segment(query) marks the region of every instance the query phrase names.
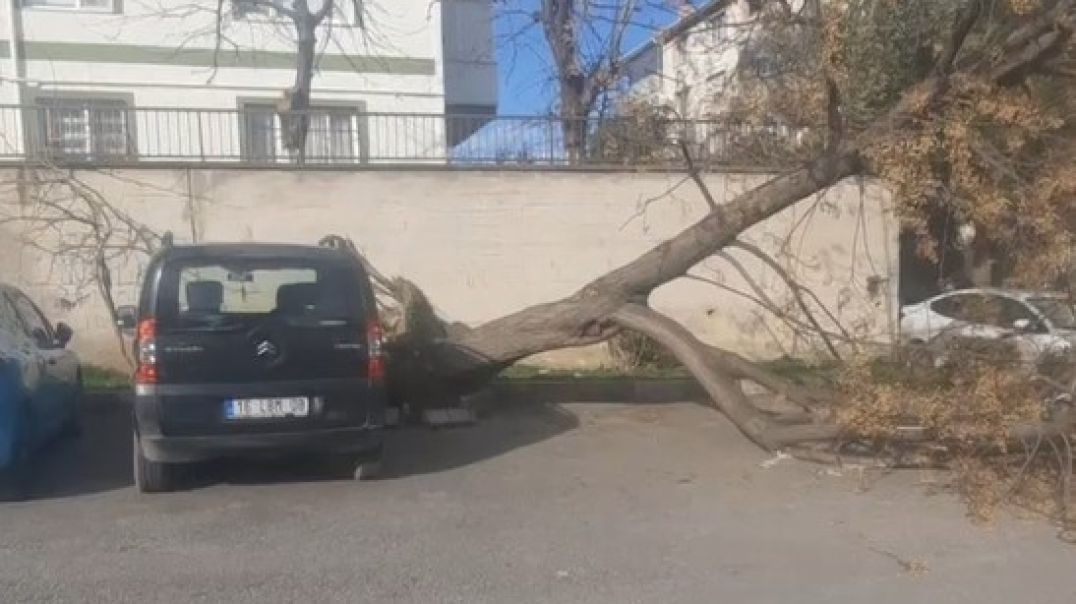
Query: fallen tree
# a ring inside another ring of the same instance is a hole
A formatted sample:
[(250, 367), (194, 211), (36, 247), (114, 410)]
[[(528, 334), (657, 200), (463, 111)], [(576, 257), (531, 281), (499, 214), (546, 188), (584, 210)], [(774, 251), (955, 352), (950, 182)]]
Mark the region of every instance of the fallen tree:
[[(1017, 131), (1040, 141), (1070, 133), (1071, 117), (1047, 118), (1030, 91), (1074, 76), (1064, 71), (1072, 55), (1071, 35), (1076, 19), (1072, 0), (1042, 3), (994, 3), (972, 0), (948, 3), (951, 19), (938, 43), (929, 70), (899, 91), (865, 123), (861, 110), (852, 122), (841, 91), (850, 76), (835, 57), (834, 38), (858, 3), (804, 3), (815, 12), (777, 10), (771, 18), (815, 23), (823, 32), (813, 75), (819, 78), (815, 105), (824, 118), (825, 134), (813, 158), (726, 203), (710, 205), (710, 212), (675, 236), (623, 266), (598, 277), (567, 298), (533, 306), (470, 329), (444, 327), (405, 335), (396, 349), (403, 361), (395, 377), (403, 389), (463, 393), (480, 387), (502, 369), (535, 353), (599, 343), (626, 329), (647, 335), (665, 346), (704, 387), (714, 406), (726, 415), (746, 437), (767, 451), (786, 450), (805, 458), (833, 461), (852, 443), (870, 444), (858, 450), (873, 455), (886, 449), (901, 451), (888, 461), (896, 465), (946, 465), (971, 450), (986, 456), (1011, 453), (1011, 443), (1064, 440), (1076, 430), (1076, 413), (1014, 417), (997, 432), (982, 433), (945, 455), (946, 438), (921, 426), (891, 426), (887, 435), (865, 431), (835, 411), (840, 392), (811, 392), (731, 352), (703, 343), (686, 328), (647, 306), (652, 291), (733, 244), (745, 230), (849, 177), (886, 178), (897, 194), (902, 218), (921, 209), (921, 189), (950, 187), (965, 220), (1019, 237), (1032, 233), (1028, 213), (1034, 210), (1042, 241), (1016, 240), (1011, 245), (1029, 249), (1017, 262), (1046, 257), (1071, 243), (1071, 234), (1044, 224), (1069, 204), (1075, 191), (1071, 157), (1036, 151), (1037, 177), (1051, 178), (1050, 191), (1019, 172), (1010, 179), (982, 174), (1011, 165), (1016, 173), (1030, 141), (1022, 139), (987, 147), (990, 134)], [(740, 380), (752, 381), (796, 406), (782, 413), (762, 408), (742, 391)], [(408, 299), (430, 306), (411, 283), (381, 279), (384, 293), (410, 312)], [(1034, 194), (1034, 209), (1015, 195)], [(975, 417), (951, 418), (954, 425), (977, 421)], [(771, 3), (787, 10), (788, 2)]]
[[(894, 134), (929, 120), (950, 103), (962, 102), (963, 82), (972, 81), (985, 87), (981, 93), (1017, 86), (1049, 66), (1049, 59), (1068, 47), (1074, 17), (1071, 1), (1065, 1), (1011, 32), (1005, 51), (988, 62), (957, 69), (954, 65), (962, 44), (979, 16), (979, 10), (966, 10), (954, 26), (952, 43), (931, 75), (908, 88), (888, 111), (868, 127), (852, 136), (842, 136), (840, 123), (830, 124), (834, 135), (819, 156), (796, 169), (780, 175), (722, 205), (715, 206), (696, 223), (627, 264), (597, 278), (567, 298), (533, 306), (464, 331), (414, 344), (413, 355), (422, 356), (426, 374), (417, 378), (477, 385), (504, 367), (533, 354), (556, 349), (598, 343), (614, 335), (628, 319), (624, 313), (646, 306), (649, 294), (658, 287), (685, 274), (698, 263), (733, 244), (745, 230), (850, 176), (875, 176), (876, 170), (871, 154), (877, 141), (895, 140)], [(840, 122), (839, 109), (833, 109), (831, 117)], [(680, 342), (691, 334), (684, 333), (673, 339)]]
[[(1076, 0), (1042, 2), (972, 0), (928, 3), (857, 0), (831, 3), (807, 2), (795, 13), (786, 2), (763, 3), (775, 9), (758, 20), (762, 27), (814, 28), (812, 52), (798, 52), (790, 78), (794, 86), (760, 97), (760, 110), (782, 116), (780, 104), (791, 105), (788, 124), (811, 110), (820, 118), (818, 141), (798, 165), (723, 204), (715, 203), (692, 161), (688, 163), (710, 211), (684, 230), (630, 262), (596, 278), (566, 298), (529, 307), (472, 328), (439, 320), (425, 294), (408, 279), (386, 276), (366, 262), (391, 325), (390, 381), (400, 397), (414, 401), (463, 394), (479, 389), (506, 367), (537, 353), (604, 342), (625, 330), (645, 335), (667, 348), (705, 389), (713, 406), (726, 415), (748, 439), (767, 451), (787, 451), (802, 458), (830, 462), (853, 456), (891, 465), (973, 467), (969, 460), (1000, 459), (1018, 481), (1041, 462), (1040, 452), (1054, 451), (1064, 490), (1072, 470), (1068, 437), (1076, 430), (1070, 381), (1039, 389), (1032, 374), (991, 373), (990, 365), (966, 367), (929, 386), (887, 383), (854, 370), (829, 388), (806, 388), (732, 352), (701, 341), (685, 327), (648, 306), (650, 293), (731, 246), (745, 248), (740, 235), (754, 226), (850, 177), (880, 177), (892, 187), (899, 217), (912, 222), (940, 202), (965, 223), (1004, 242), (1024, 276), (1044, 282), (1063, 267), (1073, 240), (1061, 217), (1076, 197), (1072, 80), (1072, 30), (1076, 25)], [(948, 18), (919, 19), (937, 30), (918, 32), (929, 43), (930, 64), (892, 86), (889, 80), (869, 103), (844, 100), (864, 68), (848, 49), (847, 31), (863, 7), (876, 2), (884, 6), (943, 7)], [(44, 214), (27, 214), (49, 229), (88, 221), (91, 247), (110, 250), (109, 230), (99, 229), (101, 203), (72, 215), (69, 206), (52, 204)], [(938, 414), (939, 401), (965, 391), (974, 394), (958, 414)], [(756, 383), (783, 403), (766, 407), (742, 390), (745, 381)], [(1022, 403), (1069, 390), (1069, 408)], [(344, 238), (331, 238), (325, 245), (350, 245)], [(130, 228), (134, 235), (152, 234), (152, 229)], [(1021, 446), (1032, 454), (1013, 460)], [(787, 97), (798, 92), (804, 96), (792, 104)], [(967, 475), (982, 475), (982, 466)]]

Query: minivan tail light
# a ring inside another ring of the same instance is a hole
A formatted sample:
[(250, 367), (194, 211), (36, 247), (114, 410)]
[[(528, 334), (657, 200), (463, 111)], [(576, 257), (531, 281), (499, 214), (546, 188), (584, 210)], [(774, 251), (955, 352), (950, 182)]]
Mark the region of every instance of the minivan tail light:
[(156, 341), (157, 335), (157, 320), (150, 318), (142, 321), (138, 324), (136, 341), (135, 345), (137, 366), (135, 377), (136, 384), (156, 384), (159, 380), (158, 354)]
[(384, 333), (380, 324), (376, 321), (371, 321), (367, 327), (367, 340), (368, 362), (367, 374), (369, 382), (373, 385), (379, 385), (384, 382), (386, 375), (386, 361), (384, 351)]

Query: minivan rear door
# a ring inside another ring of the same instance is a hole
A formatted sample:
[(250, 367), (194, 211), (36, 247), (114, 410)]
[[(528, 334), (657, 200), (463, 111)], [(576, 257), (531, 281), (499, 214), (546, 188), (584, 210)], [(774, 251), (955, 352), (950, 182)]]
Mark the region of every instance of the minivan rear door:
[(237, 383), (365, 377), (367, 372), (366, 321), (361, 275), (349, 261), (320, 258), (285, 257), (265, 258), (218, 258), (177, 259), (162, 266), (156, 305), (159, 380), (163, 383)]

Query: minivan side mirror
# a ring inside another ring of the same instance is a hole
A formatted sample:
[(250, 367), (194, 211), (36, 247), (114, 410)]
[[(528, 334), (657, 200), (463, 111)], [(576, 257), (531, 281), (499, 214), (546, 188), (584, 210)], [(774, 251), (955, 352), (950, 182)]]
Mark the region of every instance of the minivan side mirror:
[(135, 307), (131, 305), (125, 305), (117, 308), (116, 313), (116, 325), (120, 328), (124, 335), (133, 336), (137, 325), (137, 311)]
[(55, 327), (56, 344), (61, 348), (65, 348), (71, 340), (74, 334), (73, 329), (67, 324), (62, 322), (58, 322)]

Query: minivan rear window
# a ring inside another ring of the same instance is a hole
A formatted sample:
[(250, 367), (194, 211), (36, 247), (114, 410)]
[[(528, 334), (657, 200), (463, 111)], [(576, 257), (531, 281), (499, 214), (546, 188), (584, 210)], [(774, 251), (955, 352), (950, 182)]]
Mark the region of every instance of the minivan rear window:
[(173, 262), (166, 265), (162, 273), (157, 302), (157, 318), (160, 326), (166, 329), (205, 329), (242, 327), (247, 324), (272, 318), (294, 324), (322, 325), (359, 322), (364, 314), (355, 272), (346, 263), (292, 258), (253, 259), (209, 259), (201, 258)]

